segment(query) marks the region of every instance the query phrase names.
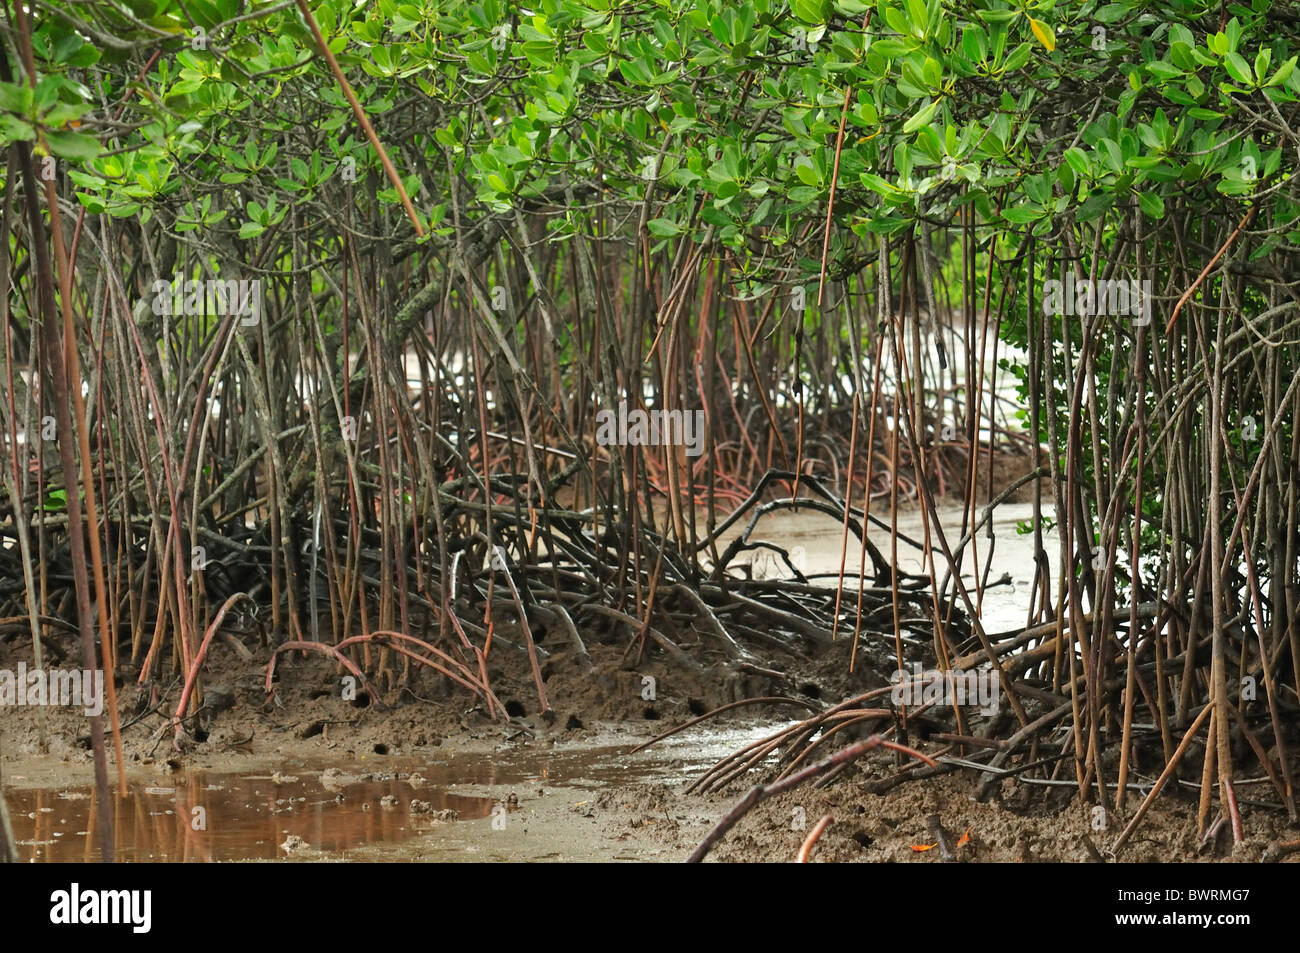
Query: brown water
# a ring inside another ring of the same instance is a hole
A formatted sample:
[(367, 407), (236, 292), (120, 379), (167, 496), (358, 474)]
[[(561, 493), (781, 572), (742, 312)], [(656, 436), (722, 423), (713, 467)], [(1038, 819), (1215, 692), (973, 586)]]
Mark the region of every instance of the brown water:
[[(305, 772), (284, 778), (191, 772), (158, 782), (132, 784), (126, 798), (115, 798), (114, 815), (118, 860), (140, 862), (195, 862), (286, 857), (297, 843), (335, 853), (364, 844), (402, 839), (444, 823), (431, 812), (450, 810), (465, 819), (488, 817), (494, 805), (493, 799), (422, 790), (406, 780), (365, 780), (339, 785), (323, 784), (321, 771)], [(94, 798), (90, 790), (70, 789), (55, 791), (37, 789), (8, 791), (21, 860), (36, 862), (82, 862), (98, 860)], [(411, 814), (412, 800), (429, 803), (428, 813)]]
[[(367, 764), (285, 763), (277, 772), (223, 773), (194, 769), (155, 779), (133, 780), (127, 795), (113, 800), (117, 860), (128, 862), (198, 862), (292, 859), (345, 859), (351, 850), (420, 839), (422, 851), (454, 860), (499, 849), (506, 860), (549, 859), (555, 846), (539, 838), (497, 837), (494, 832), (524, 804), (523, 816), (551, 788), (551, 804), (579, 804), (603, 788), (641, 781), (681, 782), (728, 753), (772, 731), (773, 727), (706, 729), (704, 725), (631, 756), (627, 746), (576, 746), (566, 749), (529, 747), (485, 754), (459, 754), (441, 759), (367, 759)], [(6, 795), (22, 862), (98, 862), (95, 797), (89, 786), (23, 787), (23, 776), (8, 774)]]

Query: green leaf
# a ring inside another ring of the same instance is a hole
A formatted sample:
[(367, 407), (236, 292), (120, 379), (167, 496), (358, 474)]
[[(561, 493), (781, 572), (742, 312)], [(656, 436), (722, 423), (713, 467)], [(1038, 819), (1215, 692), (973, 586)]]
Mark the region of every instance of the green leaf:
[(1019, 45), (1005, 61), (1004, 68), (1005, 72), (1014, 72), (1019, 70), (1027, 64), (1033, 52), (1031, 44), (1027, 42)]
[(1224, 66), (1226, 70), (1233, 79), (1244, 86), (1249, 87), (1255, 85), (1250, 67), (1242, 56), (1235, 52), (1229, 52), (1224, 59)]
[(1045, 213), (1043, 208), (1032, 203), (1026, 203), (1004, 210), (1003, 215), (1004, 219), (1014, 224), (1026, 224), (1042, 217)]
[(1297, 63), (1297, 57), (1293, 56), (1282, 64), (1269, 78), (1265, 84), (1267, 86), (1279, 86), (1284, 85), (1294, 71)]
[(907, 0), (908, 16), (913, 32), (918, 36), (922, 36), (928, 24), (928, 15), (925, 0)]
[(1259, 49), (1254, 65), (1254, 78), (1257, 83), (1262, 84), (1268, 71), (1271, 61), (1271, 51), (1266, 47)]
[(1071, 147), (1063, 153), (1064, 159), (1079, 176), (1085, 176), (1090, 173), (1091, 167), (1086, 155), (1082, 150), (1077, 147)]
[(1076, 183), (1076, 178), (1074, 170), (1069, 163), (1061, 163), (1057, 169), (1057, 177), (1063, 191), (1067, 196), (1073, 193)]
[(1183, 76), (1184, 71), (1170, 63), (1163, 61), (1155, 61), (1144, 65), (1146, 70), (1153, 76), (1160, 80), (1168, 80)]
[(909, 219), (891, 215), (882, 215), (871, 219), (866, 226), (873, 233), (884, 235), (891, 235), (910, 225)]
[(873, 42), (870, 47), (870, 51), (891, 59), (906, 55), (912, 49), (908, 44), (894, 38), (885, 38)]
[(646, 227), (652, 236), (660, 238), (674, 237), (682, 233), (681, 227), (674, 222), (661, 218), (647, 220)]
[(33, 100), (33, 92), (30, 85), (0, 82), (0, 110), (16, 113), (23, 115), (27, 114), (31, 109)]
[(1080, 206), (1075, 218), (1079, 222), (1088, 222), (1102, 215), (1114, 205), (1114, 195), (1106, 193), (1100, 193), (1089, 198)]
[(33, 126), (13, 116), (5, 114), (0, 114), (0, 144), (7, 144), (14, 141), (32, 141), (37, 137)]
[(938, 108), (939, 100), (934, 100), (906, 121), (903, 127), (904, 134), (910, 134), (930, 122)]
[(805, 159), (795, 165), (795, 171), (800, 181), (809, 186), (817, 187), (821, 185), (820, 177), (810, 161)]
[(51, 152), (58, 157), (75, 161), (87, 161), (95, 158), (101, 149), (99, 143), (94, 137), (75, 132), (46, 130), (45, 137)]
[(1164, 216), (1165, 209), (1163, 199), (1155, 193), (1145, 192), (1137, 194), (1138, 203), (1145, 216), (1154, 220), (1158, 220)]
[(828, 0), (794, 0), (792, 7), (795, 16), (806, 24), (824, 24), (829, 18), (831, 4)]

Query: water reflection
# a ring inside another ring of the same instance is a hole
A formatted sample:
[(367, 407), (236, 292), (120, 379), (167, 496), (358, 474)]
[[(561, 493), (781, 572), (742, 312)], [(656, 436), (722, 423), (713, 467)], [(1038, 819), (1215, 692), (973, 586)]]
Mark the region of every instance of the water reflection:
[[(447, 753), (438, 758), (385, 758), (383, 772), (353, 764), (345, 769), (316, 762), (283, 766), (280, 773), (220, 773), (195, 769), (132, 784), (125, 798), (113, 797), (117, 860), (131, 862), (203, 862), (257, 859), (325, 859), (337, 859), (350, 848), (452, 832), (455, 822), (488, 818), (499, 804), (509, 812), (519, 807), (512, 787), (528, 798), (558, 786), (577, 793), (640, 781), (679, 784), (725, 756), (789, 724), (783, 720), (761, 724), (697, 726), (637, 754), (627, 754), (632, 744), (558, 747), (543, 743), (488, 753)], [(5, 793), (22, 862), (99, 862), (95, 796), (91, 787), (6, 787)], [(448, 793), (462, 785), (497, 788), (501, 799)], [(532, 859), (528, 844), (515, 844), (519, 859)], [(485, 824), (477, 836), (490, 836)], [(8, 774), (8, 782), (24, 780)]]
[[(138, 862), (206, 862), (243, 859), (283, 859), (308, 848), (337, 853), (363, 844), (400, 840), (452, 821), (488, 817), (495, 803), (491, 798), (460, 796), (430, 789), (418, 779), (356, 780), (337, 772), (311, 772), (296, 776), (246, 776), (195, 771), (158, 781), (133, 784), (125, 798), (114, 797), (113, 809), (117, 859)], [(92, 790), (16, 789), (7, 792), (22, 862), (93, 862), (99, 860), (95, 798)]]

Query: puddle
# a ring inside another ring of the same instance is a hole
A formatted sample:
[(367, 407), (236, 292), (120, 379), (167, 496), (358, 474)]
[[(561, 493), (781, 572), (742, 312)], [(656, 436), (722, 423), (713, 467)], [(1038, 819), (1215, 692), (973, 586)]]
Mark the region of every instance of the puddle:
[[(519, 808), (512, 787), (526, 800), (540, 796), (547, 787), (579, 793), (643, 781), (677, 783), (693, 777), (720, 758), (778, 728), (780, 724), (740, 729), (694, 727), (634, 756), (626, 753), (632, 745), (562, 748), (527, 747), (487, 754), (365, 759), (363, 763), (286, 762), (276, 773), (225, 773), (197, 769), (131, 782), (127, 796), (113, 799), (117, 860), (125, 862), (203, 862), (287, 859), (313, 850), (312, 859), (342, 859), (349, 850), (424, 838), (432, 849), (464, 849), (467, 831), (486, 840), (494, 813), (510, 815)], [(92, 787), (23, 788), (21, 776), (9, 775), (6, 794), (21, 862), (97, 862), (100, 858), (95, 824), (96, 806)], [(511, 842), (511, 859), (529, 860), (528, 845)]]
[[(452, 811), (463, 820), (490, 816), (494, 800), (425, 790), (405, 780), (330, 783), (331, 776), (304, 772), (279, 778), (194, 771), (131, 785), (126, 797), (113, 799), (118, 860), (133, 862), (196, 862), (284, 858), (295, 843), (334, 853), (369, 843), (402, 839), (446, 822), (437, 812)], [(12, 789), (6, 792), (21, 860), (35, 862), (91, 862), (99, 860), (93, 793), (88, 789)]]

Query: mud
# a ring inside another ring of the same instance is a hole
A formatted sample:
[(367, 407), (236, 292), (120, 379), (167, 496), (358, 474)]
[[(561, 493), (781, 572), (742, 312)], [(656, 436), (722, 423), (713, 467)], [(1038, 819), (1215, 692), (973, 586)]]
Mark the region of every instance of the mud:
[[(126, 861), (438, 861), (602, 861), (683, 861), (747, 787), (710, 795), (685, 794), (686, 778), (697, 773), (706, 760), (754, 737), (751, 729), (681, 736), (675, 751), (627, 756), (628, 745), (457, 752), (448, 762), (376, 766), (359, 763), (354, 771), (284, 763), (285, 774), (247, 757), (195, 760), (198, 766), (159, 778), (133, 769), (130, 794), (114, 801), (119, 858)], [(1123, 823), (1122, 816), (1076, 805), (1071, 787), (1005, 787), (985, 804), (974, 799), (977, 778), (966, 774), (932, 778), (878, 796), (867, 788), (894, 768), (888, 758), (867, 761), (860, 773), (825, 790), (806, 787), (761, 803), (712, 850), (710, 862), (789, 862), (823, 814), (834, 818), (812, 852), (812, 862), (957, 863), (994, 862), (1102, 862)], [(96, 861), (89, 770), (47, 761), (9, 763), (5, 780), (22, 861)], [(1281, 816), (1243, 804), (1247, 842), (1234, 849), (1225, 827), (1204, 841), (1196, 835), (1194, 789), (1163, 795), (1119, 860), (1138, 861), (1264, 861), (1297, 835)], [(944, 832), (946, 845), (939, 845), (932, 817)], [(206, 812), (197, 831), (195, 807)]]
[[(850, 673), (851, 638), (844, 637), (815, 658), (780, 660), (783, 677), (714, 663), (695, 673), (653, 657), (633, 669), (625, 659), (626, 639), (619, 633), (584, 632), (593, 665), (577, 658), (559, 633), (537, 632), (551, 712), (543, 717), (524, 653), (494, 648), (489, 677), (513, 717), (494, 722), (464, 694), (418, 671), (400, 688), (383, 685), (387, 700), (345, 696), (337, 667), (323, 658), (283, 658), (270, 696), (263, 690), (269, 648), (250, 641), (251, 662), (217, 641), (205, 667), (205, 690), (192, 744), (176, 752), (168, 716), (178, 685), (140, 685), (125, 666), (118, 682), (127, 791), (113, 797), (118, 849), (123, 860), (210, 861), (681, 861), (751, 785), (771, 778), (759, 768), (716, 795), (686, 794), (685, 787), (712, 763), (807, 712), (796, 704), (739, 708), (631, 756), (633, 745), (735, 699), (781, 694), (815, 704), (881, 686), (892, 666), (892, 638), (866, 636)], [(893, 755), (872, 753), (825, 790), (807, 786), (759, 805), (711, 852), (711, 861), (790, 861), (821, 816), (834, 817), (812, 852), (813, 861), (930, 862), (1101, 861), (1138, 802), (1135, 794), (1119, 812), (1080, 807), (1069, 767), (1050, 785), (1006, 781), (986, 803), (973, 798), (982, 778), (971, 770), (919, 780), (875, 794), (870, 785), (898, 770)], [(68, 709), (11, 708), (0, 711), (0, 772), (24, 861), (97, 860), (91, 760), (86, 718)], [(1247, 842), (1233, 850), (1222, 826), (1204, 843), (1195, 835), (1196, 777), (1187, 777), (1160, 798), (1120, 860), (1254, 860), (1279, 856), (1277, 845), (1300, 837), (1283, 816), (1255, 804), (1249, 779), (1239, 787)], [(1032, 560), (1031, 539), (1014, 531), (1030, 515), (1028, 503), (999, 508), (988, 581), (979, 598), (985, 626), (994, 631), (1025, 625)], [(836, 521), (805, 513), (767, 516), (759, 534), (786, 547), (800, 546), (807, 574), (839, 571), (842, 534)], [(29, 644), (15, 638), (0, 644), (0, 668), (31, 661)], [(901, 513), (898, 529), (919, 539), (925, 530), (916, 511)], [(904, 569), (925, 572), (918, 552), (899, 544)], [(960, 537), (960, 512), (943, 516), (950, 542)], [(750, 569), (756, 575), (780, 575), (760, 558)], [(857, 571), (856, 546), (850, 543), (845, 570)], [(873, 540), (887, 547), (889, 533), (872, 529)], [(1148, 785), (1154, 778), (1139, 771), (1133, 781)], [(502, 639), (523, 642), (501, 624)], [(989, 549), (980, 537), (981, 571)]]
[[(117, 859), (127, 862), (438, 860), (677, 860), (682, 846), (662, 836), (690, 817), (695, 828), (708, 824), (707, 801), (647, 812), (641, 790), (658, 790), (661, 806), (677, 799), (671, 793), (713, 761), (767, 733), (769, 727), (701, 728), (634, 755), (624, 732), (612, 727), (580, 742), (447, 745), (422, 757), (361, 757), (344, 765), (284, 759), (276, 765), (249, 755), (197, 755), (184, 762), (174, 758), (130, 769), (126, 796), (113, 795)], [(99, 859), (91, 768), (37, 757), (6, 764), (5, 781), (20, 857), (23, 862), (84, 862)], [(642, 815), (625, 824), (633, 799), (642, 806)]]

